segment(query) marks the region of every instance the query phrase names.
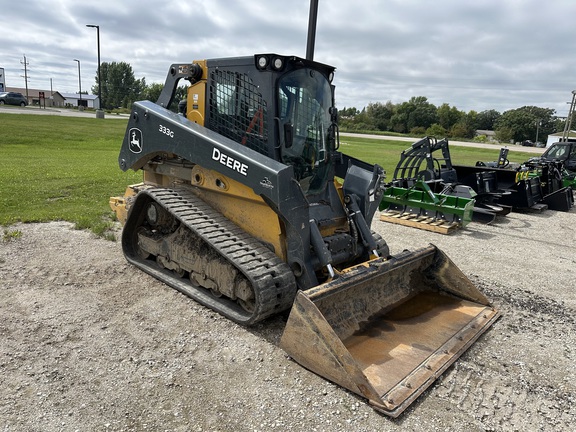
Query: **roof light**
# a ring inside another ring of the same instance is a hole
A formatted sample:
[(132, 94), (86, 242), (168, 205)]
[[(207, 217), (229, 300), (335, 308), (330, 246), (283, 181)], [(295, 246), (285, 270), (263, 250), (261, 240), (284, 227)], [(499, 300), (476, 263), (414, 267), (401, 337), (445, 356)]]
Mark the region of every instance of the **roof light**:
[(275, 57), (272, 62), (272, 66), (275, 70), (279, 70), (283, 68), (284, 64), (284, 63), (283, 59), (279, 57)]
[(265, 69), (268, 65), (268, 58), (265, 56), (259, 56), (257, 59), (257, 66), (261, 69)]

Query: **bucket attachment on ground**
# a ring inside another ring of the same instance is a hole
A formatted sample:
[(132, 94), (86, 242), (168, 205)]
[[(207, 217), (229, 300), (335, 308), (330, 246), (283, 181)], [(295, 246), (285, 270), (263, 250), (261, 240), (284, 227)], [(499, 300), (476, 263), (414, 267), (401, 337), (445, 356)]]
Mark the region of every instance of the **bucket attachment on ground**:
[(431, 245), (414, 252), (406, 251), (387, 261), (379, 259), (356, 267), (331, 281), (312, 289), (299, 292), (290, 314), (280, 345), (293, 359), (308, 369), (368, 399), (375, 409), (396, 418), (484, 332), (493, 324), (499, 315), (486, 298), (442, 251)]
[(506, 159), (507, 149), (501, 149), (499, 162), (477, 162), (475, 166), (461, 166), (453, 165), (461, 182), (473, 186), (480, 198), (483, 188), (496, 193), (492, 204), (524, 211), (529, 210), (538, 212), (549, 209), (560, 211), (570, 211), (574, 204), (574, 199), (571, 187), (570, 175), (564, 167), (562, 161), (543, 157), (532, 158), (521, 164), (515, 164), (513, 169)]
[(525, 166), (530, 170), (528, 176), (538, 178), (542, 186), (543, 197), (542, 202), (546, 204), (550, 210), (565, 211), (570, 211), (574, 204), (573, 190), (565, 181), (565, 170), (560, 162), (552, 162), (541, 159), (525, 162)]
[(439, 232), (446, 234), (455, 228), (464, 227), (471, 221), (474, 207), (474, 199), (455, 195), (437, 194), (432, 191), (426, 182), (419, 180), (411, 188), (404, 188), (392, 186), (385, 189), (381, 203), (380, 209), (385, 211), (381, 214), (381, 220), (389, 222), (411, 226), (422, 229)]

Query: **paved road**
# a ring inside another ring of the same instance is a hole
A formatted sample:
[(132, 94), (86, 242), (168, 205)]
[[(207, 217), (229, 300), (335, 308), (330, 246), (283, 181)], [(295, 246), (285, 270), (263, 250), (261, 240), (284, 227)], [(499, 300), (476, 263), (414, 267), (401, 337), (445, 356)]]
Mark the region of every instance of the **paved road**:
[[(44, 109), (45, 108), (33, 107), (30, 106), (26, 107), (0, 106), (0, 113), (21, 114), (47, 115), (60, 116), (82, 117), (91, 118), (96, 118), (96, 115), (94, 111), (79, 111), (76, 109), (54, 108), (53, 107)], [(126, 114), (106, 114), (104, 119), (128, 119), (130, 115)]]
[[(421, 138), (404, 137), (380, 135), (368, 134), (342, 133), (341, 131), (340, 136), (361, 137), (375, 139), (402, 141), (413, 143), (419, 140)], [(494, 149), (496, 147), (499, 149), (501, 145), (499, 144), (480, 143), (456, 141), (449, 140), (449, 144), (452, 146), (456, 146), (480, 148)], [(507, 145), (511, 151), (519, 151), (529, 153), (542, 154), (545, 150), (544, 148), (528, 147), (512, 145)]]

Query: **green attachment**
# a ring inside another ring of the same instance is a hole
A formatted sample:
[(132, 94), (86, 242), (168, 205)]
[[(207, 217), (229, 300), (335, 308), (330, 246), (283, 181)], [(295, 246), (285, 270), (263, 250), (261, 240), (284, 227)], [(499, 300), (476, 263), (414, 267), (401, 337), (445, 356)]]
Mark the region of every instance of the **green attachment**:
[(573, 178), (571, 179), (567, 177), (563, 177), (563, 187), (569, 187), (573, 190), (576, 190), (576, 178)]
[(426, 182), (419, 180), (411, 188), (391, 187), (386, 188), (380, 206), (380, 210), (391, 210), (403, 213), (415, 214), (438, 220), (444, 220), (451, 223), (455, 222), (465, 227), (472, 219), (473, 210), (475, 201), (473, 198), (468, 198), (457, 196), (441, 194), (435, 194)]
[(563, 169), (562, 174), (562, 179), (563, 187), (570, 187), (573, 191), (576, 190), (576, 176), (574, 173), (570, 173), (567, 169)]

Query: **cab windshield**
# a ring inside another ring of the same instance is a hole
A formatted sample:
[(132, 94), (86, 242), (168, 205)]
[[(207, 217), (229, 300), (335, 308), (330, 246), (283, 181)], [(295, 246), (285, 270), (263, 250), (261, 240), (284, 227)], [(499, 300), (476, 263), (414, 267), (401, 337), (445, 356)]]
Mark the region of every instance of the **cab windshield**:
[(570, 145), (566, 144), (557, 143), (553, 146), (543, 155), (546, 159), (551, 160), (557, 159), (562, 160), (566, 159), (569, 151)]
[(285, 74), (279, 81), (278, 93), (280, 126), (283, 137), (282, 162), (293, 166), (296, 177), (305, 193), (310, 194), (318, 193), (325, 188), (329, 174), (331, 122), (329, 111), (332, 101), (330, 84), (322, 74), (312, 69), (305, 68)]

